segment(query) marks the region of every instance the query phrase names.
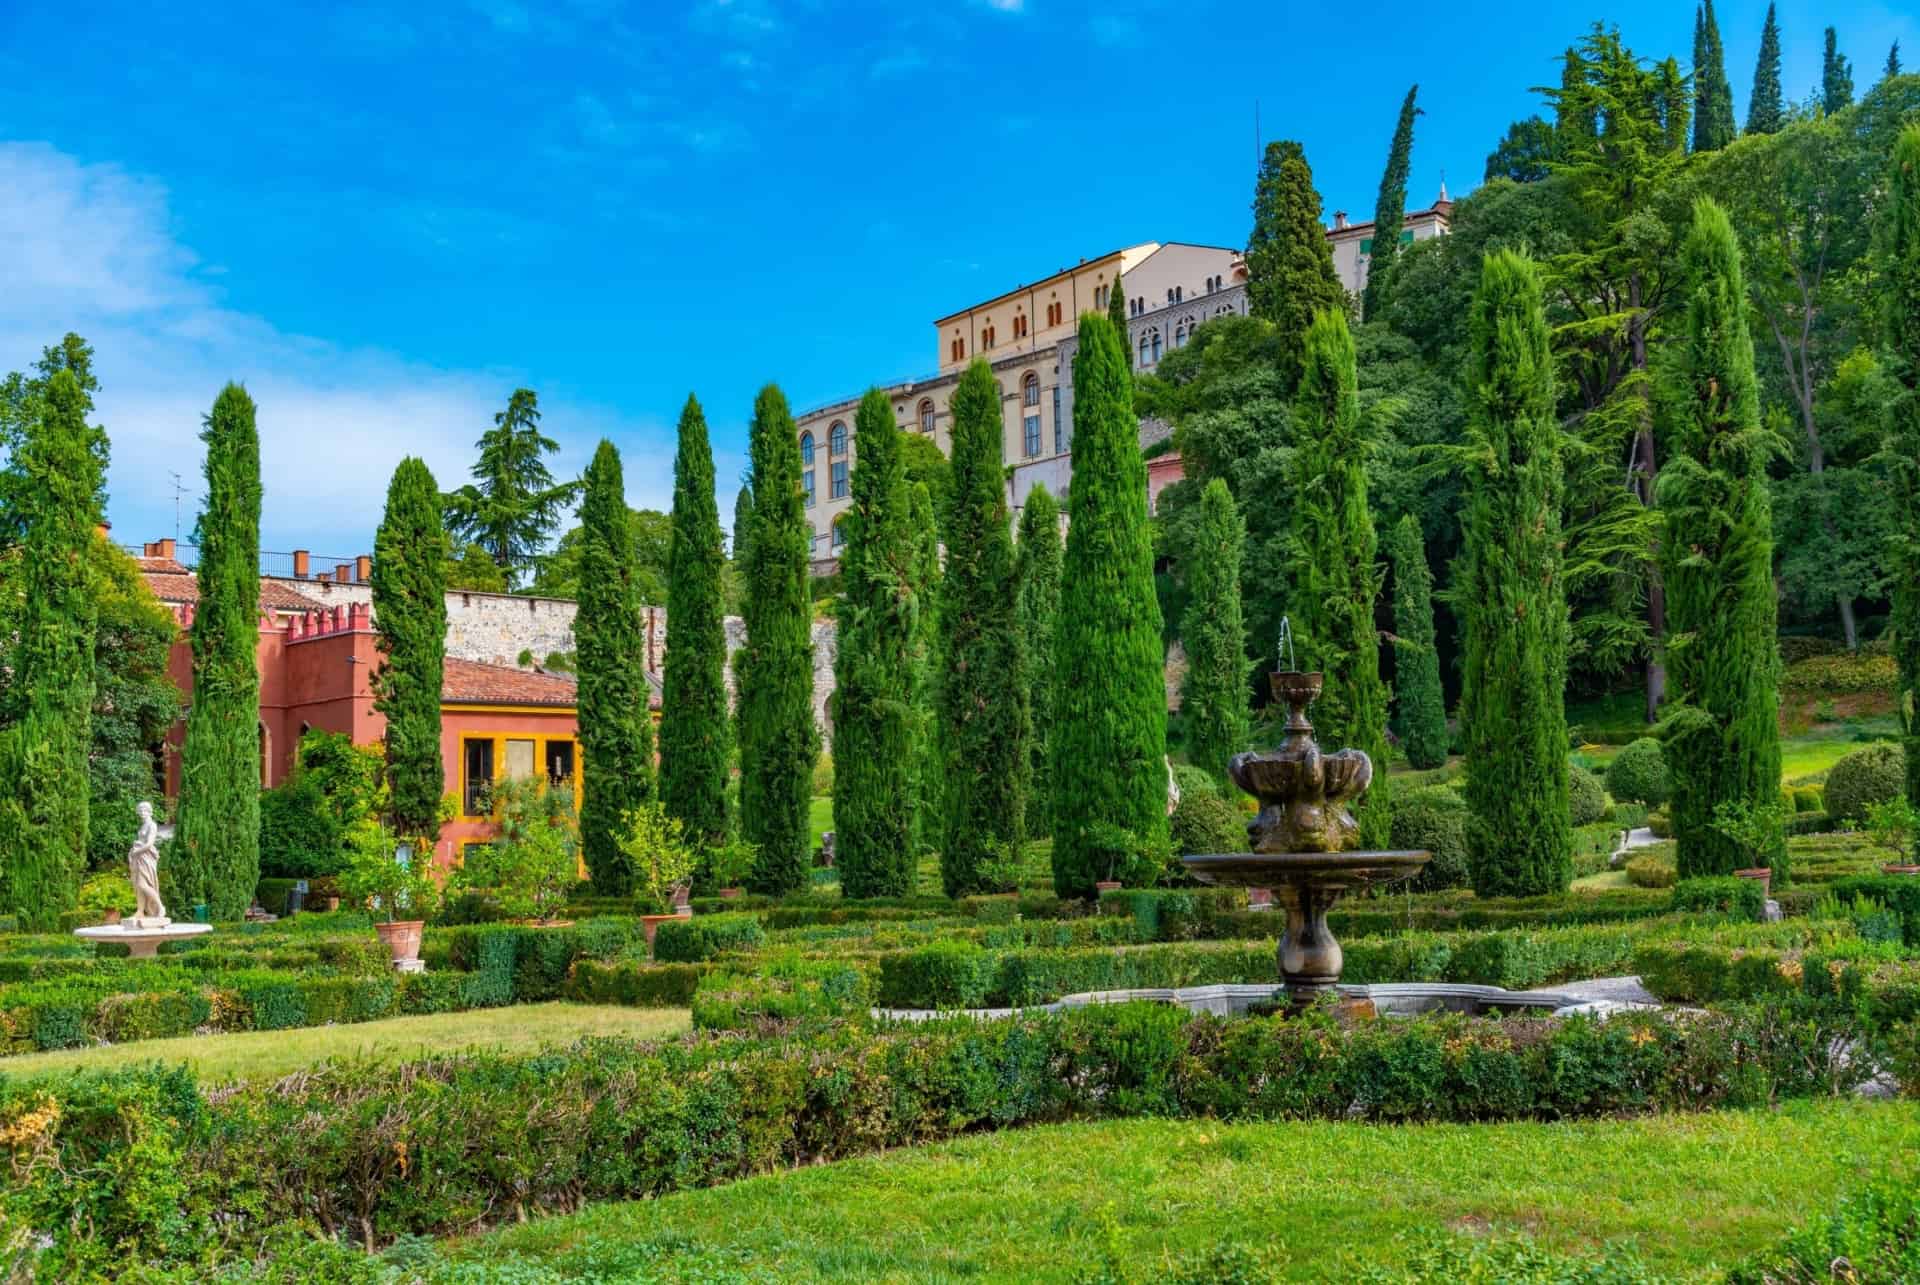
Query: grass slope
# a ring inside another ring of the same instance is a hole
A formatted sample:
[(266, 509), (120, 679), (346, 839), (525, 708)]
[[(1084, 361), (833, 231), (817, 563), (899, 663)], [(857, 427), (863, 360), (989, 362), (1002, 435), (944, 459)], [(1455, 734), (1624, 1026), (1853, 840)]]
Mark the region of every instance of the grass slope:
[(1783, 1109), (1612, 1122), (1396, 1127), (1317, 1123), (1128, 1122), (1012, 1131), (639, 1202), (607, 1205), (448, 1246), (450, 1255), (518, 1279), (592, 1278), (607, 1261), (646, 1262), (650, 1278), (809, 1281), (1067, 1280), (1110, 1252), (1141, 1272), (1166, 1255), (1230, 1243), (1271, 1252), (1290, 1279), (1343, 1279), (1358, 1265), (1402, 1266), (1422, 1233), (1523, 1234), (1555, 1249), (1631, 1248), (1655, 1268), (1693, 1280), (1760, 1251), (1796, 1223), (1826, 1210), (1844, 1189), (1920, 1156), (1920, 1115), (1911, 1103), (1797, 1102)]
[(0, 1063), (0, 1074), (28, 1080), (142, 1063), (188, 1063), (204, 1080), (219, 1081), (278, 1077), (331, 1058), (397, 1059), (480, 1046), (505, 1051), (525, 1051), (591, 1036), (622, 1036), (645, 1039), (676, 1035), (689, 1027), (688, 1011), (583, 1005), (556, 1002), (426, 1016), (411, 1016), (354, 1024), (140, 1041), (121, 1045), (21, 1055)]

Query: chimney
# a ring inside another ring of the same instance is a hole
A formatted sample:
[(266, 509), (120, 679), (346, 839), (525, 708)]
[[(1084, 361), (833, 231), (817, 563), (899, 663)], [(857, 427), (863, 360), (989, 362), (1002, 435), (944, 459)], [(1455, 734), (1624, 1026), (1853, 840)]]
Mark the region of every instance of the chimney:
[(1343, 230), (1349, 226), (1347, 212), (1343, 210), (1336, 210), (1334, 214), (1334, 222), (1333, 226), (1335, 231)]
[(310, 573), (310, 551), (302, 549), (296, 549), (292, 554), (293, 574), (296, 579), (306, 580)]
[(175, 557), (175, 540), (171, 538), (164, 538), (157, 542), (157, 556), (164, 559), (171, 560)]
[(334, 581), (341, 584), (350, 583), (352, 569), (351, 564), (336, 564)]
[(154, 543), (150, 542), (144, 542), (142, 548), (142, 556), (148, 558), (152, 558), (156, 556), (156, 547)]
[(368, 555), (358, 555), (355, 560), (355, 579), (363, 583), (370, 581), (372, 558)]

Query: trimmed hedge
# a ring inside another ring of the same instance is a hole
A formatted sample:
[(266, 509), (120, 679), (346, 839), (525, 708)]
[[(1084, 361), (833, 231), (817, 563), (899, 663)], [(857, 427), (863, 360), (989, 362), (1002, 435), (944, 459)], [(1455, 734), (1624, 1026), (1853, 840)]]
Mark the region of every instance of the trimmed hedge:
[(1762, 920), (1765, 914), (1766, 888), (1756, 880), (1727, 876), (1713, 876), (1689, 879), (1673, 884), (1671, 907), (1677, 913), (1713, 913), (1724, 914), (1738, 920), (1753, 922)]
[(207, 1096), (185, 1069), (150, 1066), (38, 1085), (0, 1084), (0, 1130), (32, 1165), (15, 1165), (3, 1191), (10, 1220), (49, 1233), (22, 1269), (45, 1279), (93, 1278), (132, 1261), (204, 1272), (220, 1260), (253, 1256), (272, 1235), (347, 1237), (372, 1247), (400, 1236), (469, 1235), (489, 1224), (578, 1209), (585, 1202), (638, 1198), (992, 1128), (1074, 1119), (1148, 1115), (1401, 1122), (1604, 1117), (1734, 1106), (1847, 1090), (1865, 1072), (1824, 1055), (1841, 1030), (1761, 1011), (1700, 1015), (1623, 1014), (1606, 1021), (1434, 1017), (1343, 1026), (1330, 1015), (1224, 1021), (1151, 1005), (1121, 1005), (994, 1023), (936, 1023), (876, 1032), (828, 1027), (807, 1040), (708, 1037), (648, 1046), (618, 1039), (584, 1041), (564, 1055), (450, 1055), (395, 1069), (339, 1064)]
[(1840, 824), (1850, 825), (1863, 822), (1870, 807), (1900, 796), (1905, 791), (1905, 754), (1900, 746), (1889, 741), (1870, 745), (1844, 756), (1828, 771), (1824, 794), (1826, 809)]
[(1652, 809), (1667, 803), (1672, 791), (1671, 775), (1664, 756), (1663, 743), (1656, 738), (1643, 736), (1628, 744), (1606, 765), (1605, 789), (1617, 800), (1643, 804)]
[(655, 960), (664, 963), (695, 963), (709, 960), (724, 952), (756, 949), (764, 943), (765, 937), (758, 917), (745, 913), (699, 916), (662, 922), (657, 926), (653, 949)]
[(574, 1002), (642, 1007), (682, 1007), (690, 1004), (701, 980), (711, 969), (703, 964), (647, 964), (631, 961), (603, 962), (583, 958), (573, 965), (563, 988), (563, 997)]

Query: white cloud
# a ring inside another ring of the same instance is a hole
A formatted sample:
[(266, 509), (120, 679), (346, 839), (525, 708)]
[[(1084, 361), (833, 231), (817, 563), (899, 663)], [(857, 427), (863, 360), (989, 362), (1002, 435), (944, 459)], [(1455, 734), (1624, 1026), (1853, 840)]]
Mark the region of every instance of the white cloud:
[(1017, 14), (1024, 12), (1024, 0), (985, 0), (986, 6), (1000, 12)]
[[(108, 510), (121, 543), (140, 543), (174, 531), (173, 471), (198, 495), (201, 472), (200, 420), (227, 379), (242, 381), (258, 405), (262, 448), (264, 548), (350, 553), (370, 548), (391, 469), (404, 454), (421, 455), (448, 489), (464, 480), (475, 441), (526, 373), (509, 369), (446, 369), (379, 348), (353, 348), (279, 330), (269, 319), (227, 308), (195, 255), (173, 236), (164, 187), (109, 164), (85, 164), (44, 144), (0, 142), (0, 281), (0, 370), (23, 368), (63, 333), (76, 330), (96, 347), (97, 413), (113, 441)], [(544, 426), (563, 448), (552, 467), (559, 476), (577, 473), (602, 435), (623, 446), (630, 500), (638, 506), (663, 508), (671, 501), (671, 429), (658, 423), (635, 423), (602, 406), (563, 396), (543, 398)], [(197, 502), (184, 505), (183, 534), (189, 534)]]

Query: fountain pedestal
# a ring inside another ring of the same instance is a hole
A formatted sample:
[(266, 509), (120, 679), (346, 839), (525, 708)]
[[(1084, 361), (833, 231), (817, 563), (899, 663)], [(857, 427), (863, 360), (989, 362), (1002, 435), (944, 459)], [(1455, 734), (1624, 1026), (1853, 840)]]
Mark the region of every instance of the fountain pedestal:
[(204, 923), (179, 923), (165, 917), (127, 917), (118, 923), (78, 928), (73, 931), (75, 936), (97, 942), (117, 942), (128, 946), (130, 958), (156, 958), (159, 945), (167, 941), (180, 940), (212, 932), (212, 925)]
[(1284, 671), (1269, 676), (1275, 696), (1289, 704), (1290, 715), (1282, 745), (1272, 752), (1237, 754), (1228, 767), (1235, 783), (1261, 801), (1261, 811), (1248, 828), (1253, 852), (1183, 856), (1182, 862), (1198, 881), (1210, 884), (1272, 889), (1288, 918), (1278, 949), (1278, 970), (1294, 1006), (1309, 1004), (1337, 985), (1343, 966), (1342, 949), (1327, 925), (1327, 912), (1346, 892), (1412, 878), (1431, 858), (1425, 851), (1343, 851), (1359, 831), (1346, 805), (1369, 787), (1374, 766), (1364, 752), (1350, 749), (1327, 755), (1315, 744), (1305, 708), (1321, 691), (1321, 674)]

